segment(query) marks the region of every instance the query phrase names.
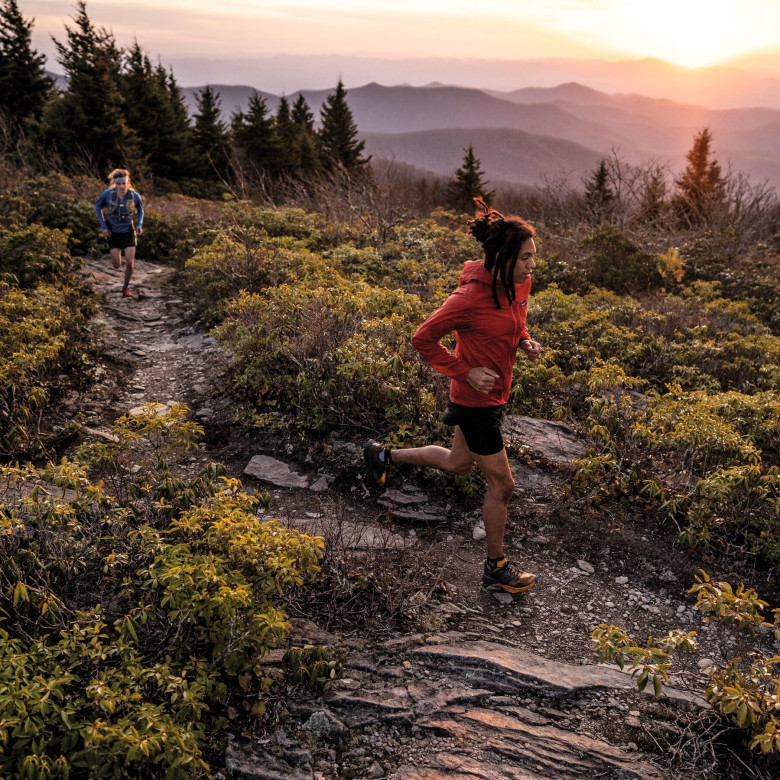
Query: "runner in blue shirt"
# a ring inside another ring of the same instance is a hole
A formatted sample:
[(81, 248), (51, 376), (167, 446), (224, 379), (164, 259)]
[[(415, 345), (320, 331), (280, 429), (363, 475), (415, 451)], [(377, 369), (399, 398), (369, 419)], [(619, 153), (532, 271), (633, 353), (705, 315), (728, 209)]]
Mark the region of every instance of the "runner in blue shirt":
[(120, 268), (123, 254), (125, 263), (125, 272), (122, 297), (133, 297), (128, 285), (133, 272), (137, 240), (136, 236), (142, 234), (144, 214), (142, 200), (139, 194), (133, 189), (127, 169), (115, 169), (109, 176), (110, 187), (103, 192), (95, 205), (95, 211), (103, 234), (108, 240), (111, 260), (114, 268)]

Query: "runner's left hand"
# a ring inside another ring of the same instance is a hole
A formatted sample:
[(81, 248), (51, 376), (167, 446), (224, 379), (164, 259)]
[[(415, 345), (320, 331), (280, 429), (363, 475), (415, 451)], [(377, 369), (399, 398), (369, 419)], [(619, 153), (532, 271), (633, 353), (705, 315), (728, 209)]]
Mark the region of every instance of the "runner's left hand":
[(520, 347), (532, 362), (538, 359), (542, 350), (542, 345), (538, 342), (529, 339), (521, 342)]

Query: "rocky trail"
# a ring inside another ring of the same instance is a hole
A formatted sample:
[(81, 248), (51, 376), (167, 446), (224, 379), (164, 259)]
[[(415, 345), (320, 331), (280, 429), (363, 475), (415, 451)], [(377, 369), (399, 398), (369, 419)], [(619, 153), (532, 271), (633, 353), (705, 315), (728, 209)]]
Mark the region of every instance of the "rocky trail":
[[(263, 739), (248, 740), (226, 727), (224, 766), (211, 765), (215, 776), (253, 780), (290, 780), (386, 778), (390, 780), (593, 778), (638, 778), (703, 777), (712, 760), (698, 743), (693, 724), (705, 716), (701, 669), (736, 652), (735, 640), (701, 620), (687, 594), (697, 567), (667, 540), (644, 535), (608, 515), (595, 523), (558, 495), (572, 461), (584, 448), (572, 431), (558, 423), (511, 416), (506, 422), (517, 486), (507, 536), (512, 555), (538, 576), (537, 587), (523, 595), (489, 594), (479, 587), (484, 532), (479, 523), (479, 500), (447, 499), (409, 470), (390, 474), (386, 491), (370, 489), (363, 482), (359, 441), (329, 440), (324, 448), (309, 453), (281, 433), (277, 442), (261, 441), (232, 419), (226, 379), (230, 359), (216, 342), (192, 325), (175, 269), (137, 261), (131, 301), (120, 298), (121, 276), (106, 259), (85, 261), (85, 271), (104, 301), (92, 327), (103, 348), (98, 381), (85, 395), (66, 399), (65, 407), (82, 410), (89, 436), (106, 436), (116, 418), (146, 403), (186, 403), (207, 432), (204, 441), (181, 470), (192, 475), (207, 461), (220, 461), (249, 487), (269, 491), (273, 502), (266, 514), (296, 527), (320, 533), (377, 563), (385, 550), (409, 550), (409, 561), (434, 561), (447, 588), (430, 597), (412, 632), (335, 628), (297, 607), (293, 609), (291, 645), (310, 643), (344, 651), (344, 674), (327, 693), (307, 693)], [(638, 692), (630, 675), (595, 663), (589, 633), (602, 622), (623, 626), (639, 642), (675, 628), (698, 631), (703, 647), (659, 697)], [(283, 647), (263, 658), (267, 667), (280, 669)]]

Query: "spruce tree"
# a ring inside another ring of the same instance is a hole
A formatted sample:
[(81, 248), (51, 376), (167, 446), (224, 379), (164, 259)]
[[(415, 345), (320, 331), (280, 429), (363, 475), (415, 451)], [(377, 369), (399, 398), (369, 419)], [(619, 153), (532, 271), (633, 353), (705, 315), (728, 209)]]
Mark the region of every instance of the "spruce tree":
[(326, 169), (331, 170), (342, 167), (349, 172), (357, 172), (367, 164), (370, 158), (362, 157), (365, 146), (365, 141), (359, 141), (357, 128), (346, 100), (347, 92), (340, 78), (336, 90), (327, 97), (320, 112), (321, 124), (319, 134), (323, 163)]
[(195, 115), (192, 136), (192, 146), (195, 157), (195, 175), (206, 180), (218, 181), (227, 177), (229, 166), (229, 136), (226, 126), (221, 117), (221, 103), (219, 95), (208, 84), (196, 96), (198, 111)]
[(299, 161), (295, 145), (296, 131), (292, 118), (289, 102), (287, 98), (283, 93), (280, 100), (275, 119), (276, 130), (280, 148), (281, 171), (292, 176), (297, 176), (300, 171)]
[(121, 73), (122, 50), (117, 47), (113, 35), (103, 28), (96, 29), (88, 17), (84, 0), (77, 0), (77, 14), (74, 27), (66, 26), (66, 43), (55, 41), (59, 63), (63, 66), (69, 87), (60, 100), (48, 103), (42, 122), (45, 139), (61, 153), (66, 168), (73, 168), (88, 163), (102, 172), (115, 167), (127, 167), (137, 171), (143, 164), (138, 138), (126, 122)]
[(269, 115), (267, 105), (262, 97), (255, 92), (250, 97), (246, 115), (240, 110), (233, 115), (232, 124), (232, 131), (234, 150), (239, 162), (250, 176), (256, 178), (266, 175), (277, 176), (282, 168), (282, 149), (273, 118)]
[(0, 7), (0, 113), (15, 127), (21, 127), (27, 118), (39, 116), (53, 85), (51, 80), (45, 74), (45, 56), (32, 49), (31, 40), (32, 20), (25, 20), (20, 11), (16, 0), (2, 0)]
[(681, 222), (688, 227), (695, 227), (703, 223), (726, 204), (726, 181), (722, 174), (721, 167), (718, 161), (714, 159), (711, 147), (712, 137), (709, 128), (705, 128), (695, 136), (692, 148), (686, 156), (688, 163), (684, 172), (675, 182), (677, 193), (673, 200), (673, 206)]
[(302, 176), (310, 175), (320, 170), (321, 166), (319, 141), (314, 128), (314, 117), (303, 94), (299, 94), (293, 106), (291, 117), (295, 129), (294, 140), (294, 149), (299, 171)]
[(481, 167), (481, 163), (474, 153), (473, 147), (471, 144), (464, 152), (464, 157), (461, 167), (455, 171), (454, 177), (448, 184), (446, 198), (448, 206), (461, 212), (471, 212), (474, 207), (473, 199), (480, 196), (488, 206), (495, 197), (495, 191), (488, 190), (487, 185), (483, 178), (485, 174)]
[(606, 219), (612, 210), (614, 198), (614, 194), (609, 185), (609, 174), (606, 161), (602, 159), (596, 169), (592, 172), (590, 177), (585, 183), (585, 201), (590, 216), (597, 222)]
[(176, 152), (176, 137), (175, 118), (170, 104), (166, 73), (159, 65), (156, 70), (137, 42), (126, 54), (121, 80), (125, 106), (125, 118), (131, 129), (137, 134), (153, 174), (169, 178), (175, 174), (175, 166), (171, 158)]

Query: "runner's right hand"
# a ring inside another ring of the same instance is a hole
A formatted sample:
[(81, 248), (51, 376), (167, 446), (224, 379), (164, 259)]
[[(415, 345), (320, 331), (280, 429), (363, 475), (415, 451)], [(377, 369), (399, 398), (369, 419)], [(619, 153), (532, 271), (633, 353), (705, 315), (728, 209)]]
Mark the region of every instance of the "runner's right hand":
[(499, 376), (496, 372), (486, 367), (481, 366), (479, 367), (472, 367), (466, 380), (468, 384), (480, 393), (487, 394), (493, 388), (495, 381)]

